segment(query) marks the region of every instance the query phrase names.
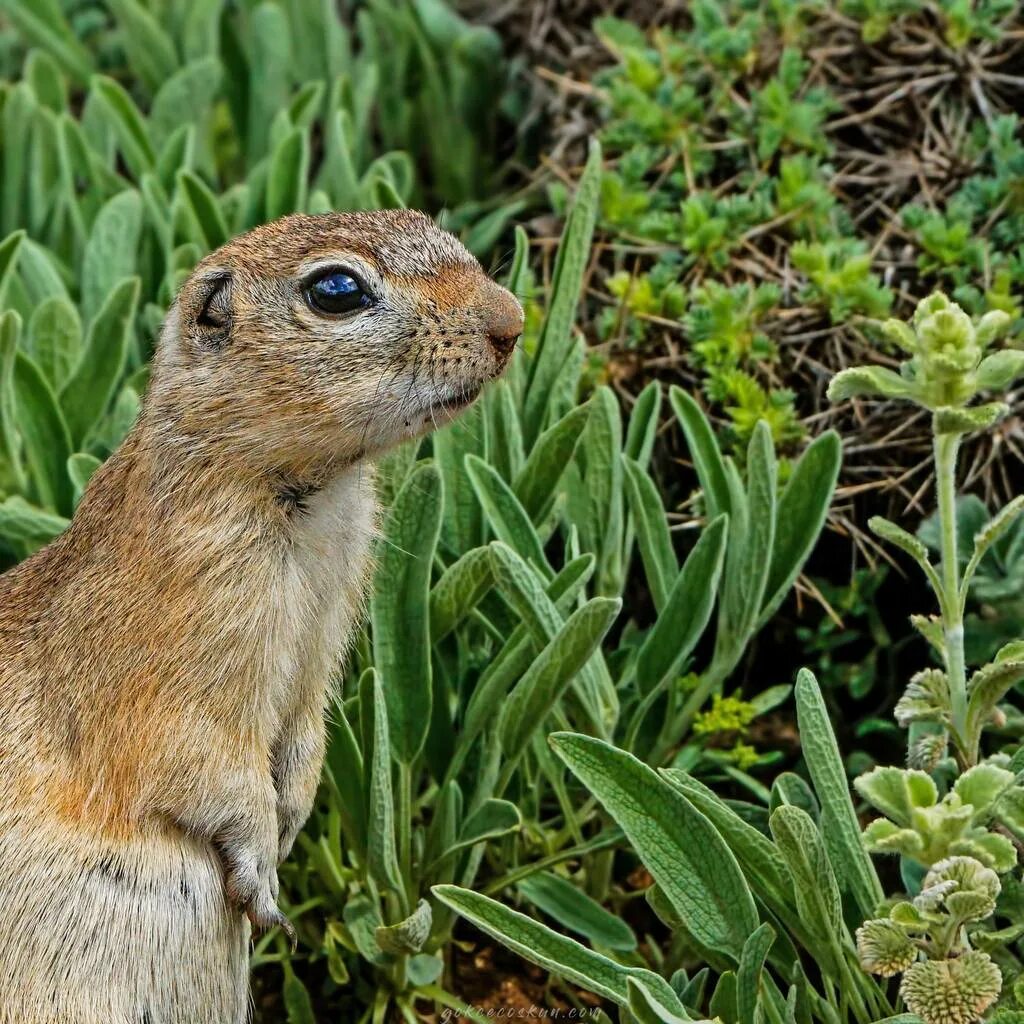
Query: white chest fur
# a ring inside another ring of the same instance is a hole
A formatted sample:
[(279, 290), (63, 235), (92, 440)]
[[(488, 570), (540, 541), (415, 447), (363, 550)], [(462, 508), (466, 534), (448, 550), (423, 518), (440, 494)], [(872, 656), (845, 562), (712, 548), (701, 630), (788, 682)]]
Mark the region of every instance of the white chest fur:
[(347, 646), (361, 612), (375, 525), (375, 506), (372, 471), (367, 466), (356, 466), (334, 477), (325, 487), (306, 498), (290, 517), (289, 534), (271, 602), (265, 650), (269, 672), (270, 713), (279, 721), (296, 702), (306, 702), (313, 692), (324, 690)]

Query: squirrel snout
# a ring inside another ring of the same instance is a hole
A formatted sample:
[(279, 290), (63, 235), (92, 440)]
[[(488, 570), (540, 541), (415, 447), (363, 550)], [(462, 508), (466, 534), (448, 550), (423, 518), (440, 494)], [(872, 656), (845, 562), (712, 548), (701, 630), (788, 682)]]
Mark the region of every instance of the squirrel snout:
[(479, 296), (479, 301), (484, 330), (492, 347), (500, 357), (505, 358), (510, 354), (523, 330), (524, 324), (524, 316), (522, 306), (510, 291), (492, 282), (488, 282), (488, 286)]

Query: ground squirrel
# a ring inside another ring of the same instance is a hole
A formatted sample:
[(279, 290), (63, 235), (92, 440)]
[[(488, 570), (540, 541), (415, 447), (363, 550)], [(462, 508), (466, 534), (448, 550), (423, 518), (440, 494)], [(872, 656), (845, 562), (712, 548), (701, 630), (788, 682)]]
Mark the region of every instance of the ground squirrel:
[(0, 581), (0, 1024), (235, 1024), (246, 1019), (249, 922), (259, 930), (279, 923), (276, 870), (311, 808), (321, 768), (328, 689), (360, 612), (376, 515), (369, 464), (374, 454), (450, 419), (503, 369), (522, 327), (522, 308), (509, 292), (492, 282), (458, 241), (420, 213), (389, 212), (287, 217), (240, 237), (203, 260), (181, 289), (164, 325), (142, 414), (122, 446), (95, 475), (67, 532)]

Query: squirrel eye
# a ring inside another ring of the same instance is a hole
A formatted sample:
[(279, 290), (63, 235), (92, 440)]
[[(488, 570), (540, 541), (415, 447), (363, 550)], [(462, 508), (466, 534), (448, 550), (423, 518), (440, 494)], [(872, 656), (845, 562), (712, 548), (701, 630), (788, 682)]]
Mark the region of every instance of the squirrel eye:
[(307, 301), (314, 310), (331, 315), (343, 314), (368, 306), (371, 300), (360, 282), (350, 274), (335, 269), (325, 273), (307, 286), (305, 294)]

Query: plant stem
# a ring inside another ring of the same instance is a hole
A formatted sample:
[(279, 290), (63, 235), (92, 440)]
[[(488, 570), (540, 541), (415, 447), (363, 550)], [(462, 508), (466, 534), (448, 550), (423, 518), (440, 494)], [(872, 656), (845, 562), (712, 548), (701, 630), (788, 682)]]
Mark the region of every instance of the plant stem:
[(966, 733), (967, 719), (966, 668), (965, 666), (963, 616), (960, 599), (960, 575), (957, 547), (956, 474), (957, 457), (961, 439), (960, 434), (940, 434), (935, 437), (934, 445), (941, 540), (941, 559), (942, 599), (945, 658), (951, 705), (951, 723), (953, 738), (968, 766), (976, 759), (976, 753), (969, 749), (970, 741)]

